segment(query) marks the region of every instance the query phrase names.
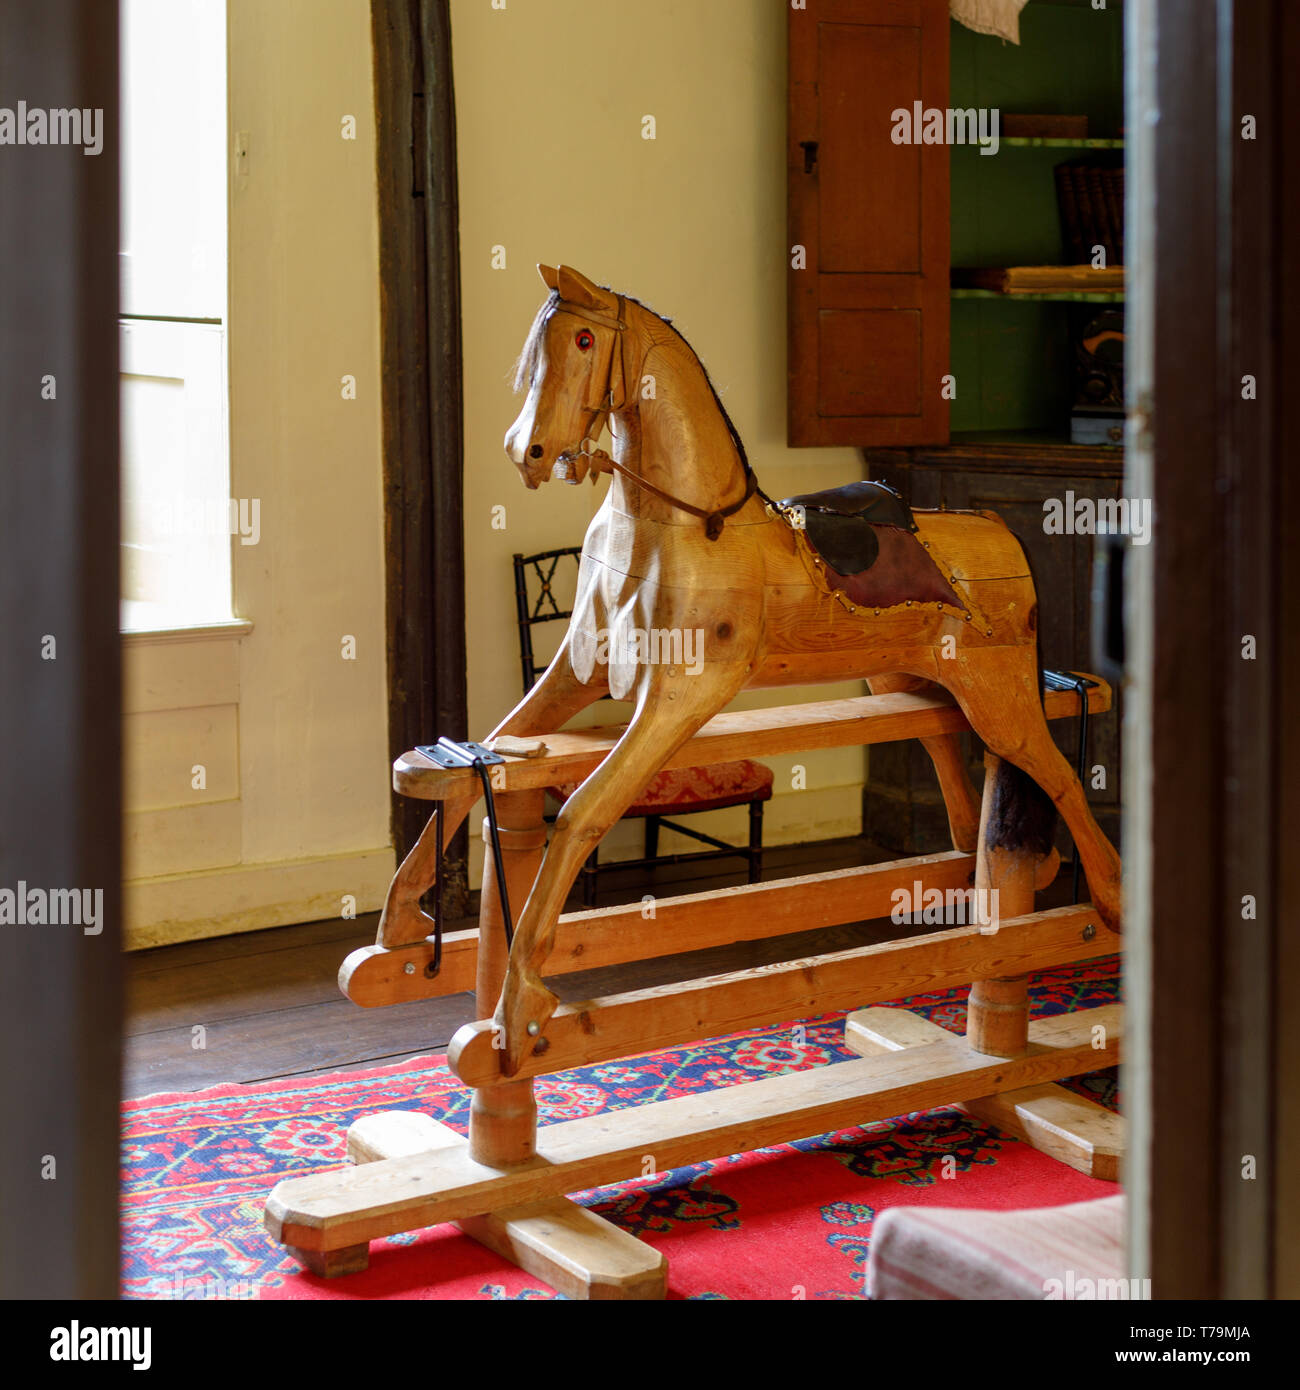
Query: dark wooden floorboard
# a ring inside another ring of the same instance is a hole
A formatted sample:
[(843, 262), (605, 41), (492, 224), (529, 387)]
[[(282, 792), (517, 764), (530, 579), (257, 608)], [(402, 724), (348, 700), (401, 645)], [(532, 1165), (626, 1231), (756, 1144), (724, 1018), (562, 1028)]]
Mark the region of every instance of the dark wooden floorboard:
[(351, 920), (335, 919), (234, 934), (130, 953), (129, 959), (133, 964), (132, 975), (138, 976), (193, 963), (207, 965), (217, 961), (298, 949), (317, 942), (330, 941), (345, 941), (365, 935), (368, 923), (377, 922), (377, 913)]
[(137, 1036), (195, 1024), (212, 1025), (282, 1008), (326, 1002), (340, 998), (336, 978), (340, 962), (349, 951), (374, 940), (374, 925), (366, 932), (364, 923), (356, 937), (308, 944), (296, 949), (188, 962), (135, 975), (128, 982), (127, 1035)]
[[(243, 1083), (356, 1069), (444, 1051), (454, 1031), (477, 1016), (471, 994), (376, 1009), (362, 1009), (339, 995), (337, 969), (348, 952), (375, 940), (376, 914), (350, 921), (318, 922), (160, 948), (127, 956), (128, 994), (124, 1092), (128, 1099), (161, 1091), (190, 1091), (228, 1082)], [(562, 976), (550, 982), (562, 999), (573, 1000), (653, 986), (898, 937), (900, 928), (887, 921), (834, 927)], [(601, 880), (600, 904), (634, 901), (646, 892), (671, 893), (700, 891), (744, 881), (728, 868), (700, 876), (698, 866), (676, 865), (642, 877), (612, 872)], [(765, 879), (881, 861), (887, 857), (860, 839), (768, 850)], [(1069, 883), (1064, 871), (1053, 889), (1054, 900)]]
[(439, 1052), (458, 1027), (474, 1017), (472, 998), (468, 994), (377, 1009), (362, 1009), (338, 995), (333, 999), (207, 1025), (203, 1049), (193, 1047), (191, 1027), (179, 1027), (135, 1036), (127, 1041), (127, 1096), (166, 1090), (193, 1090), (224, 1082), (262, 1081), (310, 1070), (336, 1070), (355, 1063), (373, 1063), (406, 1051)]

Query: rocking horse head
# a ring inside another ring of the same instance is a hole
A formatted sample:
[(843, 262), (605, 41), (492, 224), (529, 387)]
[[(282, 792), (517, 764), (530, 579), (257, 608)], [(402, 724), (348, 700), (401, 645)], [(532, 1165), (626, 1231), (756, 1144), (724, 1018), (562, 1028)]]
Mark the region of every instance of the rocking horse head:
[(609, 414), (622, 409), (626, 402), (625, 350), (627, 321), (625, 300), (570, 268), (538, 266), (541, 278), (551, 292), (537, 314), (516, 367), (515, 389), (528, 391), (523, 408), (505, 436), (505, 449), (531, 490), (553, 475), (575, 483), (587, 474), (599, 435)]
[[(515, 390), (528, 392), (521, 412), (506, 434), (505, 449), (531, 490), (552, 476), (574, 484), (607, 471), (616, 474), (640, 496), (640, 505), (663, 506), (701, 519), (708, 539), (716, 541), (726, 520), (746, 506), (758, 488), (738, 435), (695, 352), (675, 328), (638, 301), (597, 285), (571, 267), (537, 267), (551, 294), (538, 311), (516, 367)], [(665, 413), (658, 429), (649, 428), (634, 460), (629, 456), (626, 434), (617, 441), (613, 459), (596, 445), (606, 421), (633, 411), (645, 427), (637, 389), (650, 353), (654, 353), (661, 387), (653, 404)]]

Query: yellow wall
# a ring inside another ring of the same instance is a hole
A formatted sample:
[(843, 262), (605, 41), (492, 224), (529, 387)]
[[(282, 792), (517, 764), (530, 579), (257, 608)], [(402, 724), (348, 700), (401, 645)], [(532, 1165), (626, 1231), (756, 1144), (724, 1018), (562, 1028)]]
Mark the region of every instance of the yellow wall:
[[(849, 449), (791, 450), (785, 444), (787, 238), (785, 176), (786, 47), (784, 6), (745, 0), (550, 0), (451, 0), (458, 123), (465, 370), (469, 689), (472, 732), (481, 737), (520, 696), (513, 618), (510, 555), (578, 543), (603, 491), (553, 484), (528, 494), (503, 453), (502, 436), (519, 408), (506, 376), (544, 291), (533, 265), (564, 262), (671, 315), (709, 369), (766, 491), (777, 497), (863, 477), (860, 455)], [(767, 811), (769, 843), (858, 832), (864, 758), (854, 750), (773, 760), (777, 798)], [(742, 697), (739, 706), (861, 693), (858, 684)], [(744, 809), (719, 813), (714, 825), (733, 835), (743, 833)], [(807, 768), (807, 790), (792, 793), (790, 769), (797, 762)], [(606, 841), (615, 852), (636, 842), (625, 824)], [(506, 529), (492, 529), (492, 508), (505, 506)], [(656, 140), (641, 138), (645, 115), (655, 116)], [(605, 704), (589, 713), (606, 722), (619, 707)], [(491, 267), (496, 246), (505, 247), (506, 269)], [(665, 835), (664, 849), (691, 847)]]
[[(230, 314), (232, 494), (262, 499), (261, 544), (234, 548), (236, 611), (250, 631), (127, 641), (128, 941), (137, 946), (340, 914), (345, 893), (361, 912), (379, 905), (393, 862), (388, 846), (377, 242), (369, 5), (363, 0), (229, 0), (231, 133), (249, 132), (248, 173), (232, 173)], [(862, 476), (854, 450), (789, 450), (785, 444), (785, 9), (744, 0), (522, 0), (451, 0), (458, 113), (465, 366), (467, 611), (471, 734), (481, 738), (520, 696), (510, 554), (579, 542), (601, 494), (554, 485), (528, 495), (503, 453), (502, 436), (517, 410), (506, 376), (543, 291), (533, 263), (566, 261), (671, 315), (707, 363), (766, 489), (776, 497)], [(769, 844), (857, 832), (864, 758), (858, 752), (830, 751), (774, 760), (777, 796), (767, 815)], [(858, 692), (856, 685), (743, 697), (742, 706)], [(699, 823), (741, 838), (744, 810), (726, 811)], [(635, 844), (636, 830), (621, 825), (607, 842), (615, 857)], [(207, 791), (189, 789), (190, 764), (209, 762)], [(341, 140), (341, 119), (357, 116), (357, 140)], [(340, 398), (342, 375), (356, 376), (357, 399)], [(793, 764), (805, 767), (807, 790), (791, 791)], [(356, 637), (357, 660), (342, 660), (341, 640)], [(656, 140), (642, 139), (643, 116), (656, 117)], [(506, 269), (491, 268), (496, 246), (505, 247)], [(619, 707), (601, 705), (591, 717), (609, 720)], [(491, 524), (496, 506), (505, 506), (505, 530)]]
[[(125, 640), (127, 779), (127, 940), (133, 947), (341, 914), (348, 894), (361, 912), (378, 906), (393, 865), (389, 845), (376, 209), (369, 7), (365, 0), (229, 0), (231, 134), (248, 133), (248, 171), (232, 170), (230, 196), (230, 431), (232, 496), (261, 499), (261, 543), (233, 548), (235, 610), (250, 630)], [(200, 762), (207, 768), (206, 789), (191, 788), (190, 768)], [(356, 400), (343, 400), (341, 377), (356, 377)], [(346, 115), (356, 116), (356, 140), (342, 139)], [(342, 657), (346, 636), (355, 638), (356, 660)]]

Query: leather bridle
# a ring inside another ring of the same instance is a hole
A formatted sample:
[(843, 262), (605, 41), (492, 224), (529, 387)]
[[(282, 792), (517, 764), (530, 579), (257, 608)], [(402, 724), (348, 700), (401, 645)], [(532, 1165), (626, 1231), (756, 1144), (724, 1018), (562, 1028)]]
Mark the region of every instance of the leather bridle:
[[(605, 450), (594, 447), (610, 415), (625, 408), (628, 397), (628, 382), (640, 380), (640, 368), (630, 374), (625, 359), (626, 328), (625, 297), (619, 294), (617, 318), (563, 300), (557, 301), (557, 308), (600, 326), (613, 330), (604, 388), (583, 405), (591, 414), (579, 442), (557, 456), (552, 476), (567, 482), (580, 483), (589, 470), (593, 479), (604, 471), (617, 472), (638, 488), (683, 511), (703, 519), (707, 538), (714, 541), (720, 536), (726, 520), (740, 510), (757, 491), (757, 479), (751, 468), (744, 464), (746, 487), (740, 500), (726, 506), (712, 509), (698, 507), (665, 491), (615, 460)], [(616, 379), (620, 398), (615, 401)]]

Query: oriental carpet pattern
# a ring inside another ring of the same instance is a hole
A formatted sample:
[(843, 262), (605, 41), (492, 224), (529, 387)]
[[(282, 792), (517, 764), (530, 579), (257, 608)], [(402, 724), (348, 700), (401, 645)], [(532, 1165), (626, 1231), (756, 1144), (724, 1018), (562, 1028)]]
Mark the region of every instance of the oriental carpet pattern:
[[(402, 1299), (518, 1300), (555, 1298), (555, 1292), (447, 1225), (373, 1242), (369, 1271), (331, 1281), (304, 1273), (262, 1229), (264, 1199), (276, 1181), (344, 1164), (346, 1129), (357, 1116), (387, 1109), (425, 1110), (465, 1133), (469, 1094), (438, 1057), (429, 1056), (364, 1071), (151, 1096), (125, 1104), (123, 1142), (123, 1288), (127, 1298)], [(861, 1299), (873, 1219), (885, 1207), (903, 1204), (1014, 1209), (1070, 1203), (1115, 1193), (1114, 1185), (1089, 1178), (955, 1108), (946, 1107), (717, 1159), (573, 1195), (578, 1200), (664, 1252), (669, 1259), (669, 1297), (691, 1299)], [(851, 1059), (838, 1013), (538, 1078), (536, 1090), (542, 1125)], [(1039, 973), (1031, 983), (1032, 1015), (1038, 1017), (1111, 1002), (1119, 996), (1117, 958)], [(951, 1031), (964, 1029), (965, 987), (902, 1001)], [(1111, 1108), (1119, 1108), (1114, 1068), (1063, 1083)]]

